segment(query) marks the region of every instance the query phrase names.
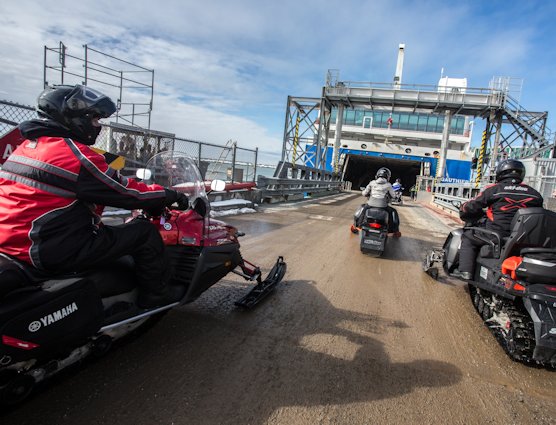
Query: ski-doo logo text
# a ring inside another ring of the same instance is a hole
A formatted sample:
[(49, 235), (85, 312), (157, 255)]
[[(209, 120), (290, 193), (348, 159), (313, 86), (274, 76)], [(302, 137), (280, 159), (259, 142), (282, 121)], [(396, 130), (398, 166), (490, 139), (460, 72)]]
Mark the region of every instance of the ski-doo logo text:
[(76, 303), (75, 302), (53, 313), (40, 318), (40, 321), (34, 321), (28, 326), (29, 332), (35, 332), (39, 330), (42, 326), (46, 327), (64, 318), (78, 310)]

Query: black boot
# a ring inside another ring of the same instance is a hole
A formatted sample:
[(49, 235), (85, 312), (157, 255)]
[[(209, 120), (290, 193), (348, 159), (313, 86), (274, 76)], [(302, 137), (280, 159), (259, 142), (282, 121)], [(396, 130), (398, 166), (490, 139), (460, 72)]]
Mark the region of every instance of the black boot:
[(153, 292), (147, 292), (140, 289), (138, 296), (137, 304), (140, 308), (147, 309), (151, 309), (168, 305), (180, 301), (185, 293), (185, 286), (181, 285), (165, 285), (163, 291)]

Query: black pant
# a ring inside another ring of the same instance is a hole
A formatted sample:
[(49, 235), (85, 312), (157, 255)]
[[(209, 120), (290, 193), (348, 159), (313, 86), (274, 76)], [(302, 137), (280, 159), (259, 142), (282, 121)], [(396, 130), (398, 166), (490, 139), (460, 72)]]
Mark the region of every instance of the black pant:
[(103, 226), (84, 243), (71, 259), (60, 259), (60, 263), (44, 265), (46, 269), (65, 271), (78, 271), (90, 269), (110, 262), (124, 255), (131, 255), (135, 263), (139, 289), (151, 293), (161, 293), (170, 277), (171, 271), (168, 257), (165, 251), (165, 247), (159, 232), (152, 223), (143, 219), (136, 219), (128, 223), (117, 226)]
[[(463, 232), (459, 255), (459, 263), (458, 270), (462, 272), (467, 272), (474, 273), (475, 267), (476, 258), (478, 253), (482, 246), (486, 245), (488, 243), (475, 237), (474, 238), (472, 231), (467, 230)], [(502, 233), (497, 231), (498, 234)], [(503, 236), (502, 234), (499, 236)], [(485, 237), (490, 238), (483, 235)]]
[[(390, 233), (399, 232), (399, 216), (397, 212), (394, 208), (390, 206), (380, 207), (387, 211), (389, 216), (388, 223), (388, 232)], [(361, 227), (364, 219), (366, 210), (372, 207), (365, 203), (359, 213), (354, 216), (355, 227)], [(378, 208), (377, 206), (372, 208)]]

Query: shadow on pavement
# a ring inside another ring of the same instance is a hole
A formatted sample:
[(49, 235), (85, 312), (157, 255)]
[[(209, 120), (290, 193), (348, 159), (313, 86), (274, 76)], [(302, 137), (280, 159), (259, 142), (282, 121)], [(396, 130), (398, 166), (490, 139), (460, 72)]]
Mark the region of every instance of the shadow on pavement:
[[(230, 300), (239, 298), (246, 288), (231, 281), (223, 281), (187, 307), (173, 311), (156, 326), (140, 338), (116, 349), (100, 360), (58, 382), (3, 417), (3, 425), (76, 423), (83, 424), (168, 424), (172, 423), (211, 424), (265, 424), (275, 412), (285, 407), (335, 405), (374, 401), (399, 397), (421, 387), (445, 387), (458, 383), (462, 377), (461, 371), (451, 363), (423, 358), (407, 362), (392, 361), (377, 336), (390, 332), (412, 332), (411, 326), (401, 320), (386, 320), (378, 316), (360, 313), (334, 307), (319, 291), (314, 282), (298, 280), (287, 282), (255, 310), (246, 312), (235, 309)], [(310, 424), (311, 416), (305, 418)]]

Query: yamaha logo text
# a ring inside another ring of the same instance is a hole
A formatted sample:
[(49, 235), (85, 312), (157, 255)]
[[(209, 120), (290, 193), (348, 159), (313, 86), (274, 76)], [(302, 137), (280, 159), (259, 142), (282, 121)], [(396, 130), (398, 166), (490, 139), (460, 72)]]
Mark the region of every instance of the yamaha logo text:
[(34, 321), (29, 324), (28, 328), (30, 332), (34, 332), (38, 331), (41, 327), (45, 327), (50, 325), (68, 316), (78, 310), (76, 303), (75, 302), (53, 313), (47, 315), (43, 317), (38, 321)]

